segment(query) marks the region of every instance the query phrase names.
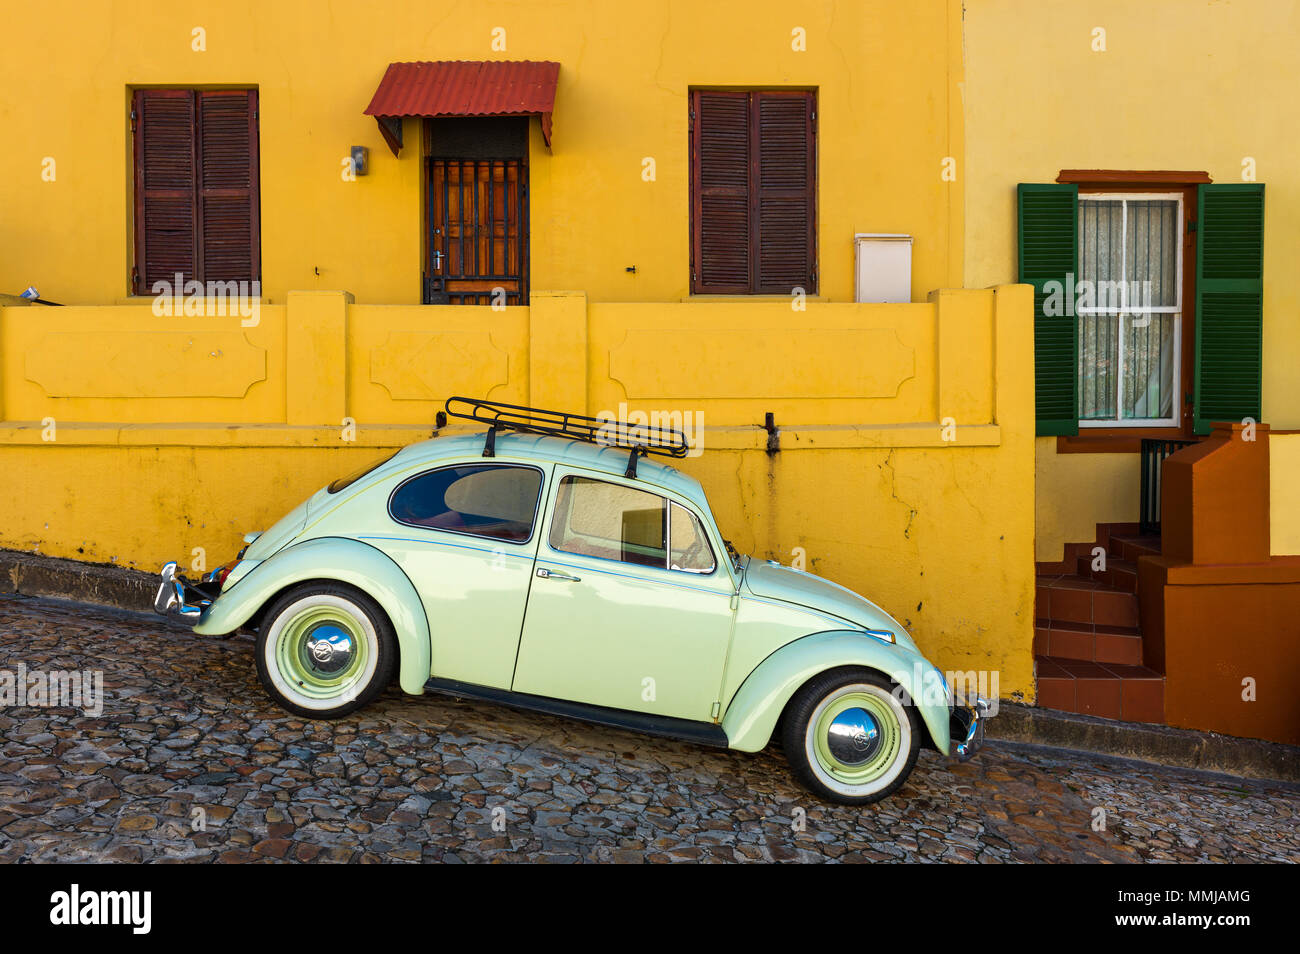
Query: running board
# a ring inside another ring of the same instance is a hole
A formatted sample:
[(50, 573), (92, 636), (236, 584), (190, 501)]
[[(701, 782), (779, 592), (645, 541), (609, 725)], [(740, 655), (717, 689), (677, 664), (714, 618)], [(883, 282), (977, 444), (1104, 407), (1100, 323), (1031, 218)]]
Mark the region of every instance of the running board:
[(555, 699), (444, 679), (430, 678), (423, 687), (428, 691), (458, 698), (495, 702), (515, 708), (561, 716), (615, 728), (714, 747), (727, 748), (729, 744), (725, 731), (717, 724), (655, 715)]

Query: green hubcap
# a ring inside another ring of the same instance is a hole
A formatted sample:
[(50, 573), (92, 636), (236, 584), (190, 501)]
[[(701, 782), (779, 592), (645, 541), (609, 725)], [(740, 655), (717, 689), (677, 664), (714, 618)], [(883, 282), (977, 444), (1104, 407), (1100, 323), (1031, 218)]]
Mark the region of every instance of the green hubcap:
[(815, 754), (822, 768), (840, 781), (854, 785), (870, 783), (885, 774), (896, 759), (901, 745), (901, 728), (895, 713), (886, 701), (869, 693), (853, 692), (836, 698), (822, 710), (813, 728)]
[(356, 621), (335, 607), (319, 606), (307, 609), (295, 615), (282, 629), (276, 647), (276, 659), (281, 673), (304, 695), (322, 699), (336, 697), (354, 685), (366, 667), (370, 649), (364, 630)]

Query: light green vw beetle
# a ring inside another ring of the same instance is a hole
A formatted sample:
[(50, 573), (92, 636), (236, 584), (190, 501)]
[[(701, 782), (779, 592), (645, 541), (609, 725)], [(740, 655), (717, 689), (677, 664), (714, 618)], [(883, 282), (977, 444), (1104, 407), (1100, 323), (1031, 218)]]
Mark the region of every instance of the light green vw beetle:
[(814, 575), (735, 553), (719, 533), (700, 483), (673, 468), (641, 459), (646, 453), (685, 454), (681, 433), (454, 397), (447, 412), (489, 424), (488, 434), (446, 436), (410, 446), (317, 492), (264, 533), (252, 534), (236, 562), (193, 583), (164, 566), (155, 609), (197, 618), (196, 633), (223, 635), (242, 627), (256, 630), (256, 665), (266, 690), (289, 711), (312, 718), (338, 718), (368, 703), (396, 676), (402, 690), (414, 696), (430, 691), (573, 716), (612, 726), (744, 751), (759, 751), (777, 734), (795, 774), (812, 791), (834, 801), (859, 805), (885, 797), (904, 783), (923, 745), (963, 760), (982, 742), (986, 700), (958, 700), (900, 625), (871, 601)]

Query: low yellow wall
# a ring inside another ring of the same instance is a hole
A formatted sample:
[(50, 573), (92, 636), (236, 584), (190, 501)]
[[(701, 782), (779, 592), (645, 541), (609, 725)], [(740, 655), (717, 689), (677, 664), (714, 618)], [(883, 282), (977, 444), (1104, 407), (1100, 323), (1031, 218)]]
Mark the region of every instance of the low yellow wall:
[[(12, 503), (0, 529), (0, 546), (151, 569), (168, 558), (191, 564), (199, 547), (209, 568), (231, 558), (244, 532), (261, 529), (323, 484), (392, 448), (430, 436), (445, 397), (458, 393), (594, 413), (621, 409), (687, 414), (702, 427), (703, 453), (681, 463), (704, 484), (723, 530), (742, 551), (795, 563), (869, 595), (905, 623), (928, 655), (945, 670), (999, 670), (1001, 695), (1032, 698), (1033, 462), (1030, 302), (1026, 286), (938, 292), (926, 303), (897, 306), (813, 303), (797, 314), (786, 304), (589, 304), (581, 293), (538, 293), (526, 309), (357, 305), (343, 292), (292, 292), (249, 329), (236, 318), (159, 318), (137, 307), (0, 308), (0, 394), (0, 496)], [(769, 453), (764, 417), (773, 413), (779, 449)], [(55, 340), (59, 361), (44, 356)]]

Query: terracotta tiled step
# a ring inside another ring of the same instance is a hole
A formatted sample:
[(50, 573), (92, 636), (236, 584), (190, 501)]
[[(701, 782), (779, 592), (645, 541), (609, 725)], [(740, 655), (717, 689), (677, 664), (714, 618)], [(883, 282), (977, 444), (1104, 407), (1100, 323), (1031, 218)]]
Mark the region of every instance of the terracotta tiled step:
[(1090, 555), (1082, 555), (1076, 559), (1076, 575), (1113, 586), (1130, 593), (1136, 592), (1137, 580), (1137, 569), (1135, 564), (1126, 560), (1108, 556), (1103, 569), (1097, 570), (1092, 568), (1098, 561)]
[(1138, 603), (1134, 593), (1096, 580), (1075, 575), (1038, 576), (1036, 595), (1036, 619), (1108, 627), (1138, 627)]
[(1089, 661), (1036, 654), (1035, 659), (1038, 691), (1037, 704), (1042, 707), (1131, 722), (1164, 723), (1164, 676), (1144, 666)]
[(1097, 538), (1091, 542), (1070, 543), (1064, 544), (1062, 560), (1049, 563), (1036, 563), (1036, 573), (1041, 576), (1048, 575), (1077, 574), (1079, 557), (1088, 556), (1090, 564), (1096, 547), (1101, 547), (1105, 552), (1109, 562), (1119, 560), (1135, 565), (1138, 557), (1145, 554), (1159, 555), (1161, 551), (1160, 535), (1140, 535), (1136, 524), (1099, 524), (1097, 528)]
[(1140, 555), (1161, 555), (1161, 537), (1157, 535), (1151, 535), (1141, 536), (1135, 533), (1130, 535), (1113, 533), (1109, 535), (1107, 550), (1110, 555), (1135, 564)]
[(1063, 559), (1057, 562), (1047, 563), (1040, 562), (1036, 563), (1036, 574), (1041, 577), (1048, 576), (1072, 575), (1076, 573), (1078, 559), (1086, 554), (1091, 554), (1092, 549), (1099, 544), (1091, 543), (1066, 543), (1063, 550)]
[(1141, 665), (1143, 660), (1143, 648), (1141, 636), (1136, 627), (1110, 627), (1062, 621), (1038, 620), (1035, 625), (1034, 655), (1118, 664)]

